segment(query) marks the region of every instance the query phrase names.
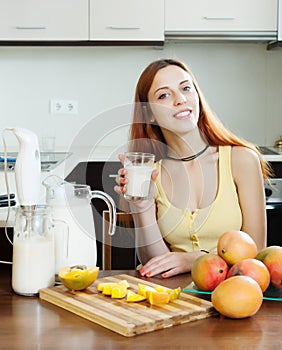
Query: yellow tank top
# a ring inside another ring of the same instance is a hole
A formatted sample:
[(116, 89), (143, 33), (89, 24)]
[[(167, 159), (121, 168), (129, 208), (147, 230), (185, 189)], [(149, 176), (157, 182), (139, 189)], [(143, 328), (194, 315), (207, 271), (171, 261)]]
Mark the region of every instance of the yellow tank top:
[(242, 225), (242, 214), (235, 185), (233, 179), (231, 169), (231, 146), (219, 146), (219, 170), (218, 189), (215, 199), (211, 205), (205, 208), (195, 210), (193, 214), (188, 208), (183, 210), (172, 205), (168, 200), (161, 183), (161, 160), (156, 164), (156, 168), (160, 171), (156, 183), (155, 199), (157, 207), (158, 223), (161, 232), (171, 251), (183, 251), (187, 252), (198, 251), (202, 249), (210, 251), (216, 249), (219, 236), (229, 230), (240, 230)]

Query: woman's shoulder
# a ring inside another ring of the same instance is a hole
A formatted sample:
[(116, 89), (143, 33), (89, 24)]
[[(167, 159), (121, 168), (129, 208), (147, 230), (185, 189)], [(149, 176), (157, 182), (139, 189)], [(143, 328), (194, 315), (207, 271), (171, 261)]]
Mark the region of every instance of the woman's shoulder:
[(237, 162), (244, 162), (242, 163), (249, 162), (258, 162), (259, 160), (258, 154), (252, 149), (247, 147), (241, 146), (232, 146), (231, 149), (232, 158)]
[(260, 162), (258, 154), (253, 150), (247, 147), (241, 146), (232, 146), (231, 151), (231, 157), (232, 171), (235, 176), (238, 175), (245, 173), (248, 171), (256, 170), (260, 168)]

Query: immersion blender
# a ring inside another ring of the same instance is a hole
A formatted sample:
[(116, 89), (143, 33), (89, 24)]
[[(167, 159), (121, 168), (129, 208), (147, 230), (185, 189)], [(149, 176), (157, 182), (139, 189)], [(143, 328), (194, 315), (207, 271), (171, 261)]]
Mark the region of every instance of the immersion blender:
[(19, 207), (17, 210), (14, 228), (13, 256), (12, 269), (12, 288), (18, 294), (27, 296), (36, 295), (41, 288), (49, 287), (54, 284), (55, 260), (54, 252), (53, 227), (50, 215), (50, 207), (39, 204), (41, 181), (41, 169), (40, 154), (37, 136), (29, 130), (21, 128), (8, 128), (6, 129), (12, 131), (19, 141), (19, 149), (15, 166), (15, 178)]
[(19, 205), (28, 209), (33, 208), (39, 204), (40, 189), (41, 183), (41, 164), (39, 147), (37, 135), (31, 131), (27, 129), (21, 128), (5, 128), (13, 132), (17, 138), (19, 143), (19, 151), (16, 159), (15, 170), (15, 178), (18, 200)]

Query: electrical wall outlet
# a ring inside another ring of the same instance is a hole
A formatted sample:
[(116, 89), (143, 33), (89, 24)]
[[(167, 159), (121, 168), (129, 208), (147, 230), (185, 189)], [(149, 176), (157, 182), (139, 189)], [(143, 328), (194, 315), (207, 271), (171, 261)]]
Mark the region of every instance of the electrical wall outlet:
[(50, 113), (53, 114), (77, 114), (78, 112), (78, 101), (74, 100), (58, 100), (53, 99), (51, 100), (50, 101)]

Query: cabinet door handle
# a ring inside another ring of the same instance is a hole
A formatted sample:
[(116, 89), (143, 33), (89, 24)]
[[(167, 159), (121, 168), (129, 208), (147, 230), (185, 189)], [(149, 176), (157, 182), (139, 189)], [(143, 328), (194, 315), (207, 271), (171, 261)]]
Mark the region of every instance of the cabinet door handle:
[(203, 16), (203, 19), (208, 20), (233, 20), (236, 18), (232, 17), (218, 16)]
[(115, 30), (139, 30), (142, 28), (139, 26), (120, 26), (114, 25), (110, 25), (108, 26), (107, 27), (107, 28)]
[(43, 30), (47, 29), (47, 26), (41, 25), (43, 26), (33, 26), (17, 25), (15, 28), (19, 30)]
[(120, 175), (117, 174), (109, 174), (108, 177), (111, 178), (115, 178)]

